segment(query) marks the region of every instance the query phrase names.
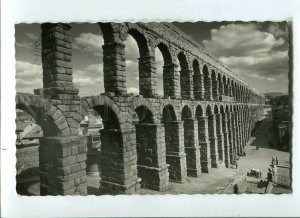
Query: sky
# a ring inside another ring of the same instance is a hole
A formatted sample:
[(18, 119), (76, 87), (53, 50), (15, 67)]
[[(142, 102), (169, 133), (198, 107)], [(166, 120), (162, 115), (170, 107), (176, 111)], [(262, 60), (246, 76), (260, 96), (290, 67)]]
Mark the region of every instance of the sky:
[[(204, 22), (188, 23), (175, 23), (173, 24), (192, 38), (226, 65), (243, 77), (250, 86), (264, 93), (269, 92), (277, 92), (288, 93), (288, 35), (286, 23), (262, 22), (264, 23), (250, 22), (216, 22), (208, 23)], [(100, 27), (96, 24), (85, 23), (79, 24), (74, 23), (70, 33), (73, 40), (73, 54), (72, 58), (73, 74), (73, 81), (80, 91), (79, 96), (97, 95), (104, 92), (103, 76), (102, 47), (104, 43)], [(38, 88), (42, 88), (42, 75), (40, 42), (41, 30), (39, 24), (18, 24), (15, 26), (16, 70), (16, 91), (33, 93), (33, 89)], [(137, 94), (139, 89), (138, 84), (138, 63), (139, 53), (136, 41), (129, 35), (125, 42), (127, 92)], [(159, 95), (163, 94), (162, 76), (163, 62), (162, 54), (156, 48), (155, 55), (158, 80), (157, 90)]]

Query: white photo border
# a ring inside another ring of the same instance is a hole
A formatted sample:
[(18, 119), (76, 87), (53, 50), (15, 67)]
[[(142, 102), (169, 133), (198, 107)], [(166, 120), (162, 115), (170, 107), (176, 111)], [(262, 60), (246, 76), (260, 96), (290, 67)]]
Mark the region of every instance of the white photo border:
[(127, 196), (80, 196), (34, 197), (18, 196), (15, 189), (16, 183), (15, 178), (16, 172), (15, 165), (16, 161), (15, 134), (15, 49), (14, 27), (15, 23), (72, 22), (100, 22), (111, 21), (120, 22), (155, 21), (159, 22), (186, 21), (190, 22), (203, 21), (281, 21), (285, 20), (293, 22), (293, 44), (294, 60), (300, 59), (300, 15), (296, 13), (300, 6), (300, 1), (294, 0), (256, 0), (248, 1), (228, 0), (224, 1), (216, 0), (163, 0), (128, 0), (124, 1), (118, 0), (90, 0), (78, 1), (46, 0), (42, 1), (34, 0), (19, 1), (15, 0), (3, 1), (1, 9), (1, 121), (1, 217), (73, 217), (120, 216), (124, 217), (141, 216), (277, 216), (300, 216), (300, 133), (300, 117), (297, 111), (300, 107), (298, 101), (300, 97), (300, 62), (294, 61), (293, 86), (293, 139), (292, 143), (293, 173), (293, 194), (277, 195), (155, 195), (141, 196), (137, 195)]

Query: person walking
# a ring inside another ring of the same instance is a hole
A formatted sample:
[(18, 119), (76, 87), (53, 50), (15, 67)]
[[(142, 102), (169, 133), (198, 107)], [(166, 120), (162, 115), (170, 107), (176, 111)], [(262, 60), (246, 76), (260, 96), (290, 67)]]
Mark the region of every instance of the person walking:
[(237, 170), (238, 168), (238, 162), (237, 161), (235, 162), (236, 168)]

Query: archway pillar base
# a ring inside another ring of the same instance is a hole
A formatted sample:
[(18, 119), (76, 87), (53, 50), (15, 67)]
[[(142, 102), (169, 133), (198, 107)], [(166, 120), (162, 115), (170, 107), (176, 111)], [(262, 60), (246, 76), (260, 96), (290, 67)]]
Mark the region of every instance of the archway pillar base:
[(69, 137), (44, 137), (40, 139), (39, 156), (40, 154), (40, 164), (39, 168), (40, 172), (40, 195), (87, 195), (86, 161), (87, 157), (85, 144), (83, 142), (83, 138), (78, 136), (73, 136)]
[(169, 163), (169, 177), (170, 181), (178, 182), (182, 183), (186, 181), (187, 174), (186, 163), (186, 155), (184, 149), (184, 140), (183, 121), (167, 121), (169, 122), (165, 122), (165, 131), (166, 153), (166, 161), (168, 165)]
[(184, 143), (186, 156), (187, 174), (189, 176), (197, 177), (200, 176), (201, 172), (200, 153), (200, 151), (198, 139), (198, 120), (195, 120), (191, 118), (187, 118), (185, 119), (184, 120)]
[(210, 138), (210, 142), (211, 152), (210, 150), (211, 154), (210, 152), (211, 160), (211, 167), (214, 168), (218, 168), (219, 163), (218, 162), (218, 157), (217, 148), (218, 150), (217, 139), (215, 138)]
[(230, 161), (230, 156), (229, 143), (228, 132), (223, 132), (224, 144), (224, 153), (225, 165), (228, 169)]
[(167, 162), (169, 165), (169, 180), (173, 182), (182, 183), (186, 182), (187, 177), (186, 160), (186, 154), (182, 152), (179, 153), (167, 154)]
[(202, 173), (209, 173), (211, 166), (210, 161), (211, 163), (210, 152), (210, 143), (208, 142), (199, 142), (200, 148), (200, 152), (201, 158), (200, 156), (201, 164), (201, 169)]
[(136, 125), (137, 149), (137, 159), (138, 177), (142, 178), (141, 184), (142, 188), (147, 188), (149, 189), (163, 191), (168, 189), (169, 180), (168, 167), (166, 163), (166, 151), (165, 142), (164, 125), (160, 124), (151, 124), (144, 123)]
[(201, 175), (201, 171), (200, 154), (200, 150), (199, 146), (197, 147), (185, 147), (185, 152), (187, 156), (187, 176), (195, 177), (199, 177)]
[(137, 167), (136, 163), (137, 159), (136, 144), (136, 140), (135, 129), (125, 130), (127, 131), (122, 131), (119, 129), (100, 129), (101, 144), (101, 148), (100, 169), (101, 172), (100, 191), (101, 194), (133, 194), (138, 192), (140, 188), (140, 184), (141, 180), (137, 175)]
[(146, 188), (148, 189), (160, 191), (164, 191), (168, 190), (169, 180), (168, 166), (167, 164), (162, 167), (156, 167), (142, 166), (138, 165), (138, 170), (139, 176), (143, 178), (141, 182), (141, 184), (142, 188)]

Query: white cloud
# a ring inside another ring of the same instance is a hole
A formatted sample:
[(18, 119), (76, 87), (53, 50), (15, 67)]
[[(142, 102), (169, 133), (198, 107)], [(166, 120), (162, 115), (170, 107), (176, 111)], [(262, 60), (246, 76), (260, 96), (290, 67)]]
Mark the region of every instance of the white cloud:
[(30, 39), (34, 41), (38, 40), (40, 38), (38, 36), (32, 33), (25, 33), (26, 36)]
[(104, 92), (103, 73), (103, 64), (92, 64), (81, 70), (75, 70), (73, 73), (73, 81), (76, 87), (78, 87), (80, 91), (80, 95), (84, 96), (93, 95), (95, 95)]
[(219, 29), (215, 29), (211, 30), (211, 40), (203, 40), (203, 44), (207, 50), (218, 56), (244, 56), (257, 54), (263, 52), (268, 52), (284, 43), (284, 41), (282, 38), (276, 39), (272, 33), (265, 32), (258, 30), (256, 24), (230, 24), (225, 26), (221, 26)]
[(128, 60), (132, 61), (137, 62), (139, 57), (140, 57), (139, 53), (139, 49), (137, 43), (134, 38), (130, 35), (128, 35), (128, 36), (124, 42), (125, 48), (126, 61), (127, 60)]
[(263, 79), (266, 81), (279, 81), (279, 78), (287, 77), (288, 69), (288, 54), (287, 50), (279, 50), (278, 47), (282, 46), (285, 42), (284, 38), (279, 38), (287, 33), (281, 30), (277, 24), (271, 24), (267, 30), (260, 30), (256, 24), (250, 23), (246, 24), (231, 24), (224, 26), (222, 26), (218, 29), (211, 30), (211, 40), (204, 40), (203, 43), (206, 49), (218, 57), (225, 64), (241, 74), (243, 76), (250, 78)]
[(30, 92), (32, 93), (34, 89), (43, 87), (42, 76), (43, 74), (41, 65), (36, 65), (28, 62), (20, 61), (16, 60), (16, 90), (22, 92)]
[(104, 45), (104, 40), (102, 36), (101, 35), (97, 35), (89, 32), (90, 33), (83, 32), (85, 33), (81, 33), (79, 36), (74, 39), (73, 48), (73, 49), (82, 51), (87, 52), (93, 53), (95, 55), (102, 56), (102, 45)]
[(139, 89), (134, 87), (129, 87), (127, 90), (128, 93), (138, 94), (139, 93)]

